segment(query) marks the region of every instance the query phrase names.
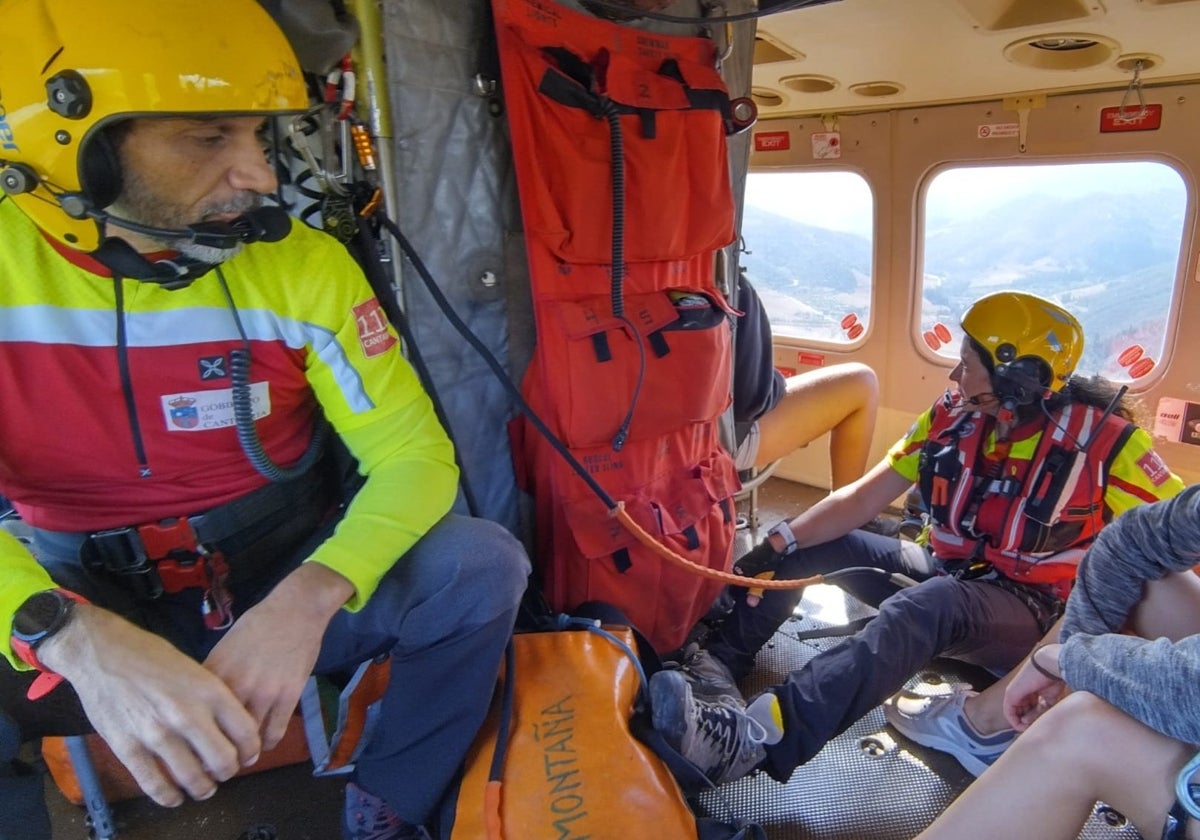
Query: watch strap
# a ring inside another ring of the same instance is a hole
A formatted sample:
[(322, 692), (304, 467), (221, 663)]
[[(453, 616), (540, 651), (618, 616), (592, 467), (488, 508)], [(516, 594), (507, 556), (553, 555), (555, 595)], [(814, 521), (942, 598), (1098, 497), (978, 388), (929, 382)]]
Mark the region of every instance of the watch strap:
[(775, 535), (779, 536), (783, 540), (784, 546), (782, 550), (779, 554), (784, 555), (788, 554), (795, 550), (797, 542), (796, 538), (790, 527), (789, 522), (785, 519), (777, 523), (769, 529), (767, 533), (768, 537)]
[[(29, 700), (35, 700), (46, 695), (57, 685), (62, 682), (62, 677), (50, 670), (37, 656), (37, 647), (64, 627), (70, 615), (69, 611), (64, 618), (47, 632), (32, 640), (18, 636), (15, 631), (7, 640), (19, 660), (41, 672), (30, 686), (28, 694)], [(67, 589), (54, 589), (51, 591), (77, 604), (88, 604), (88, 599)]]
[(48, 694), (61, 683), (65, 680), (60, 674), (49, 670), (40, 661), (37, 656), (36, 650), (29, 642), (13, 637), (10, 641), (11, 647), (18, 658), (40, 672), (29, 686), (26, 697), (29, 701), (37, 701)]

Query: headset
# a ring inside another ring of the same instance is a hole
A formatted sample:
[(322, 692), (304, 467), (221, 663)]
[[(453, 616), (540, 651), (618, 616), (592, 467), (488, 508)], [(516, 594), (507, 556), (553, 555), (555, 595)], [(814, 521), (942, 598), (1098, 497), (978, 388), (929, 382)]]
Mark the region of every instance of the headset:
[[(1030, 405), (1048, 394), (1051, 372), (1048, 364), (1042, 359), (1032, 356), (1027, 356), (998, 363), (992, 373), (992, 379), (997, 398), (1004, 402), (1011, 402), (1014, 407)], [(1002, 345), (1001, 350), (1012, 345)]]
[[(244, 243), (280, 241), (290, 232), (291, 220), (286, 211), (278, 207), (258, 207), (228, 221), (201, 222), (181, 228), (165, 228), (144, 224), (112, 214), (103, 209), (114, 203), (122, 192), (123, 180), (119, 158), (109, 133), (101, 129), (86, 145), (80, 168), (81, 192), (50, 192), (65, 214), (76, 219), (88, 218), (146, 236), (169, 241), (183, 241), (226, 251)], [(104, 265), (124, 276), (158, 283), (169, 289), (181, 288), (210, 269), (211, 264), (183, 257), (153, 261), (147, 259), (122, 240), (108, 237), (92, 255)], [(0, 171), (0, 188), (7, 197), (31, 192), (44, 182), (28, 164), (11, 162)]]

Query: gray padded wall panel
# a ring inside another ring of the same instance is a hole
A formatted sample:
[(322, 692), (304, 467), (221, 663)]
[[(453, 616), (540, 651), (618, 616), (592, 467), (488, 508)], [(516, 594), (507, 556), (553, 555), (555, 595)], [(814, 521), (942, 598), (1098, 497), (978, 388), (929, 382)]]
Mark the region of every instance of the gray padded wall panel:
[[(490, 21), (485, 0), (440, 3), (435, 0), (383, 2), (387, 79), (393, 111), (396, 206), (393, 215), (460, 316), (514, 376), (519, 376), (528, 358), (534, 333), (528, 310), (528, 277), (520, 241), (521, 224), (505, 121), (489, 113), (487, 100), (475, 93), (475, 77), (480, 69), (481, 44)], [(450, 327), (410, 265), (400, 262), (401, 297), (415, 333), (417, 347), (431, 371), (434, 388), (445, 409), (466, 475), (479, 503), (478, 513), (522, 533), (522, 503), (515, 487), (506, 424), (516, 407), (476, 352)], [(748, 93), (754, 27), (751, 23), (735, 25), (735, 48), (723, 66), (734, 96)], [(732, 178), (738, 194), (746, 174), (747, 148), (745, 135), (731, 139)], [(698, 27), (639, 20), (628, 25), (692, 35)], [(676, 15), (696, 14), (695, 0), (680, 0), (667, 10)], [(733, 12), (753, 7), (751, 2), (730, 4)], [(718, 28), (718, 43), (723, 43), (724, 27)], [(509, 335), (515, 337), (510, 360)]]
[[(479, 68), (479, 48), (486, 24), (486, 4), (480, 1), (409, 0), (383, 3), (388, 86), (393, 108), (397, 206), (393, 215), (460, 316), (506, 367), (508, 362), (505, 292), (504, 230), (512, 225), (517, 210), (511, 158), (502, 120), (489, 114), (486, 100), (474, 93), (474, 79)], [(415, 332), (417, 347), (430, 369), (436, 391), (445, 409), (465, 472), (479, 503), (478, 514), (518, 530), (517, 497), (505, 427), (512, 410), (509, 398), (476, 352), (452, 329), (409, 264), (401, 262), (402, 300)], [(495, 278), (495, 285), (487, 285), (484, 276)]]

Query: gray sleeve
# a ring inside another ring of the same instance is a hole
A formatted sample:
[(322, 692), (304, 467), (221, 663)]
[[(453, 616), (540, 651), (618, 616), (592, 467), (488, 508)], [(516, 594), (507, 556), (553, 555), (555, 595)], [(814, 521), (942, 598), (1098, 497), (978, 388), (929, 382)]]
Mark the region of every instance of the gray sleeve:
[(1091, 692), (1137, 720), (1170, 737), (1192, 744), (1200, 744), (1200, 635), (1188, 636), (1175, 644), (1164, 638), (1152, 641), (1133, 636), (1110, 634), (1094, 636), (1078, 634), (1065, 644), (1060, 654), (1059, 664), (1067, 684), (1073, 689)]
[(1144, 581), (1159, 579), (1171, 572), (1185, 571), (1200, 563), (1200, 486), (1188, 488), (1172, 500), (1142, 506), (1126, 512), (1101, 532), (1080, 567), (1076, 585), (1069, 600), (1061, 638), (1064, 644), (1058, 661), (1065, 680), (1073, 689), (1089, 691), (1162, 733), (1189, 743), (1200, 743), (1200, 634), (1173, 643), (1166, 639), (1150, 640), (1118, 634), (1142, 594)]
[(1160, 579), (1170, 572), (1185, 571), (1200, 563), (1200, 485), (1186, 489), (1173, 499), (1137, 507), (1127, 511), (1102, 530), (1080, 565), (1074, 589), (1068, 602), (1062, 635), (1063, 642), (1077, 633), (1094, 634), (1120, 631), (1132, 609), (1141, 598), (1144, 581)]

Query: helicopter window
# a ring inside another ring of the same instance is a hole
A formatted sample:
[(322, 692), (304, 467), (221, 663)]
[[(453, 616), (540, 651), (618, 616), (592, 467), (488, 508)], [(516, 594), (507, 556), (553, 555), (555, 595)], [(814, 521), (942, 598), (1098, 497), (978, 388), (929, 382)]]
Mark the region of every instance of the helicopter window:
[(1149, 161), (1081, 163), (957, 167), (940, 171), (928, 182), (923, 203), (920, 333), (921, 347), (948, 361), (957, 358), (961, 334), (957, 320), (973, 300), (989, 292), (1008, 288), (1035, 293), (1059, 303), (1080, 318), (1087, 341), (1078, 371), (1128, 383), (1149, 375), (1168, 352), (1167, 335), (1176, 304), (1182, 266), (1181, 252), (1188, 190), (1179, 172), (1162, 162)]
[(805, 172), (749, 172), (747, 179), (742, 230), (744, 250), (740, 260), (768, 312), (774, 336), (840, 345), (855, 345), (864, 341), (871, 317), (873, 272), (874, 198), (865, 178), (855, 172), (822, 170)]

